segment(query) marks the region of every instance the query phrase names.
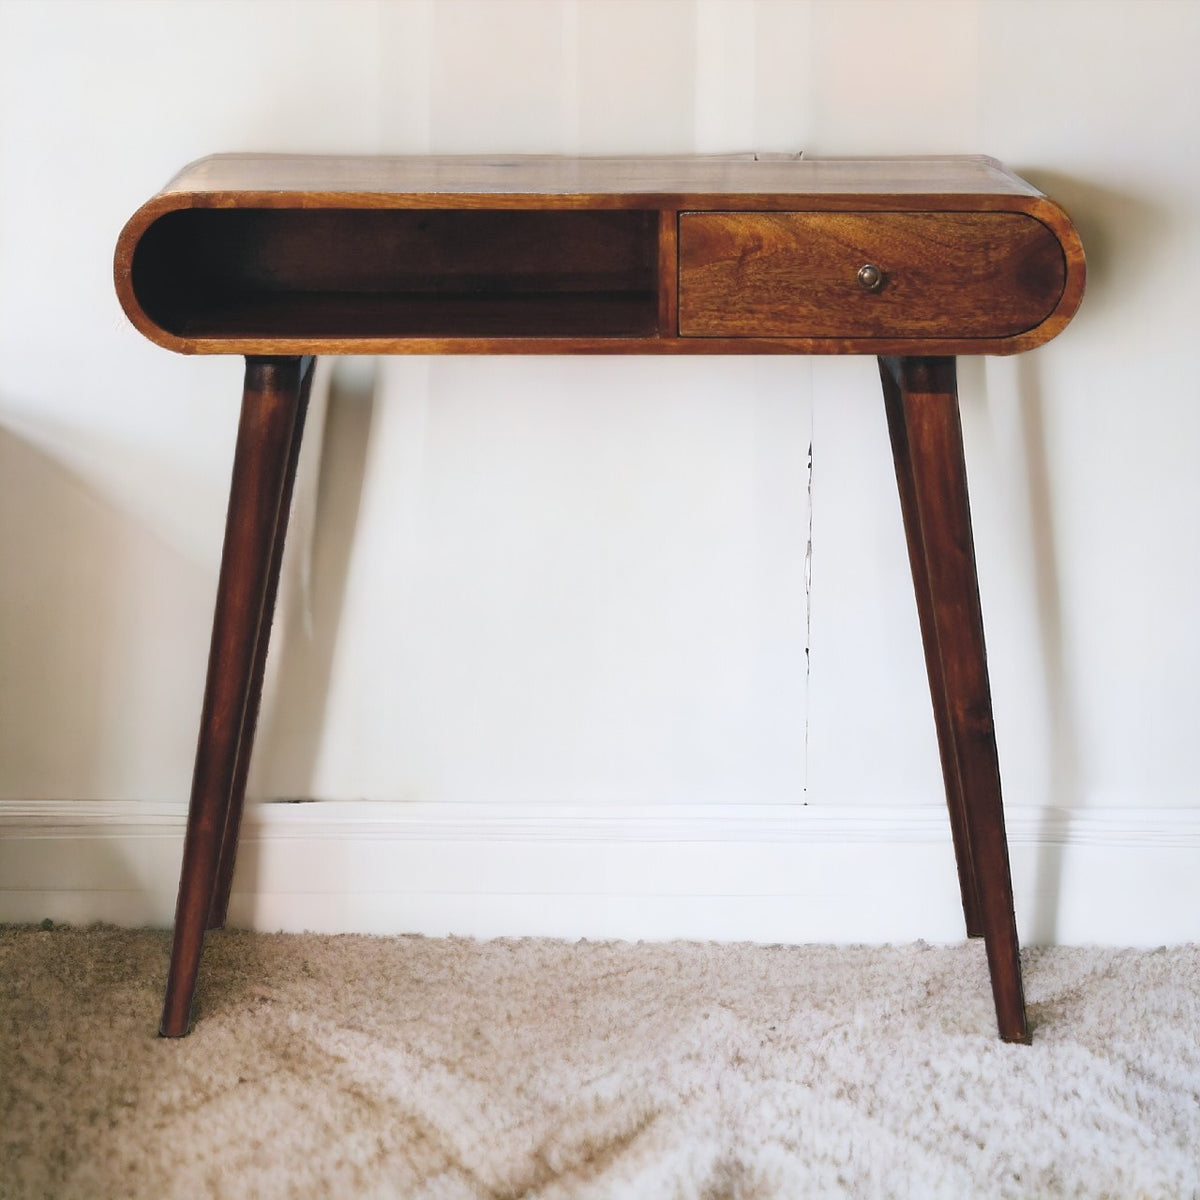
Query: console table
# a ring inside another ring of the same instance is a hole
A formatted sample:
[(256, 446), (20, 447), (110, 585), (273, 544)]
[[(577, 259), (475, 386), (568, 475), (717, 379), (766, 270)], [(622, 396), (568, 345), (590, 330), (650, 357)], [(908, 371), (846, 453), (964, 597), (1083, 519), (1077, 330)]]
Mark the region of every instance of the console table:
[(134, 214), (120, 236), (115, 255), (116, 291), (131, 322), (154, 343), (182, 353), (245, 355), (246, 371), (161, 1034), (187, 1034), (205, 930), (225, 922), (295, 469), (316, 354), (870, 354), (878, 359), (923, 641), (968, 936), (984, 936), (1000, 1035), (1005, 1041), (1028, 1041), (956, 388), (956, 354), (1011, 354), (1038, 346), (1062, 330), (1081, 302), (1086, 267), (1079, 237), (1063, 210), (993, 159), (978, 157), (853, 160), (786, 158), (333, 157), (220, 155), (192, 164)]

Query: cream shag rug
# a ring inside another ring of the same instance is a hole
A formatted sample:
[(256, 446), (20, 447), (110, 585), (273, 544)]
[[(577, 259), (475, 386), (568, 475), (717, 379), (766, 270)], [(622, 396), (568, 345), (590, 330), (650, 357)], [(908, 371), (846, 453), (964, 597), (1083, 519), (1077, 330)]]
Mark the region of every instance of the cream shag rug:
[(1034, 1046), (1005, 1046), (996, 1039), (982, 945), (851, 948), (300, 936), (224, 932), (208, 938), (193, 1035), (179, 1042), (154, 1037), (169, 938), (157, 930), (0, 928), (0, 1194), (6, 1197), (399, 1197), (414, 1200), (529, 1198), (752, 1200), (781, 1197), (1194, 1197), (1200, 1195), (1200, 947), (1153, 951), (1031, 949), (1024, 958)]

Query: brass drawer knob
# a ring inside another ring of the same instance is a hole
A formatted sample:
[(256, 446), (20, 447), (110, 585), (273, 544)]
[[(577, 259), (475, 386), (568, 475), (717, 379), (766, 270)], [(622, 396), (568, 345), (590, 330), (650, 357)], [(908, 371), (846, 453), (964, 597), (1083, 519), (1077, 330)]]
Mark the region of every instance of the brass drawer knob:
[(871, 292), (877, 292), (883, 284), (884, 275), (881, 269), (873, 263), (867, 263), (860, 267), (857, 273), (857, 280), (864, 290)]

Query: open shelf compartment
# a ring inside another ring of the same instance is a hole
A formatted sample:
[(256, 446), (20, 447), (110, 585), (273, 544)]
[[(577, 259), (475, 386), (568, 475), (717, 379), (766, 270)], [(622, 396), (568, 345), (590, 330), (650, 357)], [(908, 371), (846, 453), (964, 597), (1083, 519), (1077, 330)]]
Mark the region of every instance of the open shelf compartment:
[(658, 332), (658, 212), (633, 209), (596, 210), (191, 208), (167, 213), (151, 225), (139, 241), (132, 264), (132, 287), (146, 315), (168, 333), (188, 338), (245, 338), (282, 336), (313, 339), (424, 338), (654, 337)]

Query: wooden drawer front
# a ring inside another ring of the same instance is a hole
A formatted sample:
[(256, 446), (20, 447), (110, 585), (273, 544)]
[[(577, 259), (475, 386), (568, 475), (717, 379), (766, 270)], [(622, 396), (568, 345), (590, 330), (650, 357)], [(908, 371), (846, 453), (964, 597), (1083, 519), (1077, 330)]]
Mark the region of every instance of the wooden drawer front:
[[(686, 337), (1002, 338), (1035, 327), (1051, 313), (1063, 291), (1066, 274), (1064, 255), (1056, 236), (1037, 219), (1014, 212), (870, 213), (779, 213), (707, 212), (681, 213), (679, 228), (679, 334)], [(859, 282), (858, 273), (868, 263), (882, 270), (882, 281), (874, 292)]]

